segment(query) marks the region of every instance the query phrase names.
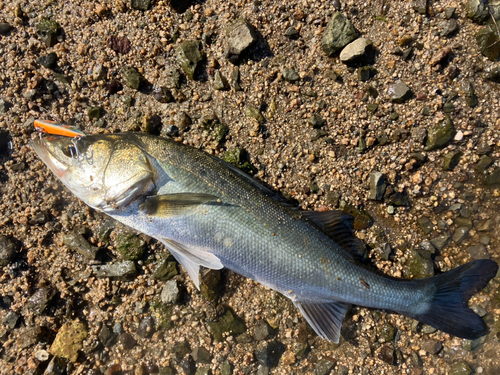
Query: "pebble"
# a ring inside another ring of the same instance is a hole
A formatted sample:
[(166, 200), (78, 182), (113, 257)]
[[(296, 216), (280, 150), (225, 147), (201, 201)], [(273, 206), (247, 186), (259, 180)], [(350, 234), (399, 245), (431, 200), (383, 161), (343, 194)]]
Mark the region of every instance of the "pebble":
[(428, 353), (432, 354), (436, 354), (440, 352), (443, 347), (443, 345), (440, 341), (432, 340), (434, 339), (423, 340), (420, 346), (420, 348)]
[(129, 87), (133, 89), (138, 90), (142, 79), (142, 77), (139, 72), (135, 68), (131, 67), (123, 67), (121, 70), (122, 76), (125, 81), (125, 84)]
[(140, 322), (136, 332), (139, 337), (146, 338), (151, 338), (153, 335), (155, 331), (155, 323), (153, 318), (151, 317), (144, 317)]
[(57, 55), (55, 52), (51, 52), (50, 54), (44, 55), (40, 57), (36, 60), (39, 64), (48, 69), (53, 69), (57, 67), (57, 63), (58, 59)]
[(389, 84), (388, 93), (389, 97), (392, 102), (397, 103), (403, 103), (407, 101), (412, 95), (412, 92), (410, 88), (401, 80), (397, 80), (396, 82), (390, 85)]
[(92, 267), (97, 277), (104, 278), (130, 279), (135, 277), (137, 274), (137, 269), (133, 261), (121, 261), (111, 264), (105, 264), (101, 266), (94, 266)]
[(201, 50), (201, 43), (196, 40), (188, 40), (179, 44), (177, 48), (177, 55), (176, 59), (178, 63), (188, 78), (192, 80), (194, 79), (195, 72), (199, 65), (205, 58), (205, 54)]
[(483, 244), (479, 244), (477, 245), (473, 245), (468, 247), (467, 250), (472, 258), (472, 259), (476, 260), (483, 259), (490, 259), (491, 257), (486, 248)]
[(268, 323), (264, 320), (258, 320), (255, 325), (254, 330), (254, 335), (255, 339), (259, 341), (264, 340), (270, 336), (272, 334), (273, 330)]
[(458, 244), (462, 242), (468, 236), (470, 229), (466, 226), (460, 226), (462, 227), (458, 227), (454, 232), (452, 236), (452, 240), (456, 243)]
[(281, 342), (277, 341), (272, 341), (270, 342), (266, 342), (262, 345), (259, 345), (255, 353), (255, 357), (258, 362), (262, 365), (271, 368), (277, 366), (281, 357), (285, 351), (285, 346)]
[(231, 310), (227, 310), (218, 320), (208, 323), (208, 327), (216, 342), (222, 342), (226, 335), (236, 335), (244, 333), (246, 329), (244, 324)]
[(441, 35), (443, 37), (449, 37), (454, 35), (458, 32), (459, 28), (459, 25), (457, 21), (453, 18), (451, 18), (444, 22), (443, 21)]
[(59, 357), (68, 359), (72, 362), (76, 362), (78, 357), (78, 353), (83, 347), (83, 342), (87, 337), (88, 333), (86, 325), (83, 321), (77, 319), (64, 324), (63, 324), (59, 330), (50, 348), (49, 352), (56, 357)]
[(0, 268), (8, 265), (17, 257), (19, 253), (20, 245), (17, 240), (6, 236), (0, 233)]
[(249, 22), (242, 18), (240, 18), (227, 27), (227, 48), (226, 55), (229, 61), (233, 63), (236, 63), (243, 52), (251, 46), (257, 41), (257, 35), (253, 27)]
[(206, 348), (202, 347), (195, 347), (191, 353), (191, 355), (195, 362), (200, 363), (210, 364), (212, 359), (210, 353)]
[(106, 325), (104, 323), (98, 335), (98, 337), (100, 341), (104, 347), (110, 347), (114, 345), (118, 340), (118, 336)]
[(165, 282), (164, 286), (163, 286), (160, 298), (162, 302), (166, 304), (171, 303), (175, 303), (179, 300), (180, 296), (180, 292), (176, 280), (170, 280), (166, 282)]
[(323, 360), (318, 361), (315, 366), (314, 369), (314, 375), (326, 375), (330, 374), (336, 363), (326, 359), (321, 359)]
[(343, 63), (347, 63), (352, 62), (356, 60), (364, 58), (368, 50), (373, 44), (373, 43), (370, 39), (361, 37), (355, 40), (344, 47), (340, 53), (340, 59)]
[(430, 151), (445, 147), (452, 141), (456, 133), (453, 123), (450, 117), (447, 114), (444, 119), (440, 120), (438, 124), (429, 131), (428, 134), (425, 149), (426, 151)]
[(153, 91), (153, 96), (158, 102), (163, 103), (169, 103), (173, 101), (174, 101), (174, 99), (171, 92), (167, 87), (161, 86), (160, 87), (156, 87)]
[(473, 372), (469, 365), (468, 365), (466, 361), (462, 360), (459, 360), (451, 365), (450, 372), (449, 370), (449, 375), (469, 375), (473, 374)]
[(12, 26), (8, 23), (4, 22), (0, 22), (0, 35), (7, 35), (10, 31), (12, 28)]
[(357, 38), (357, 33), (351, 22), (340, 12), (335, 12), (332, 18), (324, 31), (321, 43), (321, 48), (326, 55), (331, 56), (338, 51), (339, 51)]
[(446, 234), (444, 234), (435, 238), (430, 241), (433, 246), (438, 250), (440, 251), (444, 249), (444, 248), (448, 243), (450, 239), (450, 236)]
[(291, 83), (296, 82), (300, 79), (300, 76), (299, 75), (293, 68), (289, 68), (285, 67), (282, 71), (282, 75), (285, 80)]
[(384, 197), (387, 185), (385, 181), (385, 176), (379, 171), (370, 173), (369, 181), (369, 185), (370, 189), (369, 199), (381, 201)]

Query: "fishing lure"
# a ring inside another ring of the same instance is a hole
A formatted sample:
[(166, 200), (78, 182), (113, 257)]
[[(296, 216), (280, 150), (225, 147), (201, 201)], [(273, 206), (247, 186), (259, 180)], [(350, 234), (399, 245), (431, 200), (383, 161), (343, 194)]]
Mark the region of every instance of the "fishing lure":
[(71, 145), (67, 146), (65, 151), (67, 155), (73, 157), (71, 158), (79, 159), (80, 155), (81, 154), (79, 150), (78, 143), (82, 137), (86, 136), (86, 134), (74, 127), (68, 125), (60, 124), (47, 120), (35, 120), (34, 123), (35, 128), (39, 133), (41, 138), (43, 134), (57, 135), (62, 136), (74, 138), (71, 141)]
[(74, 127), (62, 124), (60, 124), (47, 120), (35, 120), (34, 123), (35, 129), (42, 134), (44, 133), (69, 137), (82, 137), (86, 135), (86, 134)]

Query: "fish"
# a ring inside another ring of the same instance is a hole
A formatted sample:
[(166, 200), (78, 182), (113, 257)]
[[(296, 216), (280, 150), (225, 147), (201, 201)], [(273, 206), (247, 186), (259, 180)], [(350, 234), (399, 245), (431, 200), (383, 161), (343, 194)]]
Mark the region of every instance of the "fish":
[(136, 132), (90, 135), (75, 139), (54, 135), (38, 137), (32, 141), (32, 146), (42, 161), (73, 194), (91, 207), (134, 229), (160, 241), (182, 265), (199, 290), (199, 268), (220, 269), (224, 267), (281, 293), (290, 299), (318, 335), (332, 342), (339, 343), (342, 323), (351, 305), (391, 311), (410, 317), (457, 337), (475, 339), (486, 334), (488, 329), (484, 321), (468, 307), (469, 299), (488, 284), (498, 271), (498, 264), (492, 260), (475, 260), (462, 265), (448, 272), (421, 279), (401, 279), (390, 277), (359, 262), (365, 246), (351, 231), (352, 217), (336, 210), (321, 212), (301, 211), (262, 183), (219, 158), (174, 140)]

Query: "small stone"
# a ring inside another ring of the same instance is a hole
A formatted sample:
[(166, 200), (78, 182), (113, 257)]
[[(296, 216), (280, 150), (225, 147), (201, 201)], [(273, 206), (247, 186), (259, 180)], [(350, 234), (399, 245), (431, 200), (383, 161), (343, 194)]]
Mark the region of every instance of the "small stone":
[(241, 54), (247, 49), (254, 44), (257, 40), (257, 35), (253, 27), (247, 20), (240, 18), (227, 27), (226, 31), (227, 39), (227, 48), (226, 55), (229, 61), (233, 63), (233, 64), (237, 62)]
[(489, 70), (487, 71), (486, 78), (487, 79), (490, 81), (497, 83), (500, 83), (500, 65), (496, 65)]
[(168, 280), (164, 285), (160, 296), (162, 303), (168, 304), (171, 303), (175, 303), (179, 300), (180, 296), (180, 292), (176, 280)]
[(377, 70), (372, 66), (366, 66), (358, 68), (357, 73), (358, 71), (358, 79), (363, 82), (365, 82), (374, 77), (377, 72)]
[(444, 234), (435, 238), (430, 241), (433, 246), (438, 250), (440, 251), (446, 246), (449, 241), (450, 237), (449, 235)]
[(167, 88), (163, 86), (162, 87), (158, 87), (153, 90), (153, 96), (158, 102), (163, 103), (169, 103), (173, 101), (174, 101), (171, 91)]
[(246, 106), (245, 109), (245, 115), (248, 117), (254, 118), (260, 124), (262, 124), (264, 122), (264, 118), (260, 110), (252, 106)]
[(183, 132), (187, 131), (192, 123), (192, 121), (188, 114), (185, 112), (180, 112), (177, 116), (177, 125), (180, 131)]
[(340, 12), (335, 12), (332, 18), (324, 31), (321, 43), (321, 48), (327, 56), (331, 56), (335, 53), (343, 48), (351, 42), (355, 40), (357, 36), (357, 32), (351, 22)]
[(218, 69), (215, 73), (214, 77), (213, 88), (216, 90), (225, 90), (229, 89), (229, 85), (227, 80)]
[[(157, 134), (158, 130), (161, 126), (161, 117), (157, 115), (156, 115), (147, 114), (142, 117), (141, 130), (146, 133), (151, 134)], [(137, 254), (135, 259), (131, 259), (134, 260), (139, 259), (142, 254)]]
[(122, 76), (124, 79), (127, 86), (133, 89), (138, 90), (141, 82), (142, 81), (142, 77), (138, 71), (135, 68), (131, 67), (123, 67), (121, 70)]
[(467, 250), (472, 258), (475, 260), (484, 259), (490, 259), (491, 257), (487, 250), (485, 246), (481, 244), (478, 245), (468, 246)]
[(477, 173), (482, 174), (486, 171), (485, 170), (493, 164), (493, 160), (491, 157), (487, 155), (483, 155), (479, 160), (476, 166), (476, 169)]
[(201, 42), (192, 40), (188, 40), (179, 44), (177, 51), (177, 61), (188, 78), (192, 80), (194, 79), (195, 72), (199, 64), (204, 60), (205, 56), (201, 49)]
[(452, 151), (445, 155), (443, 159), (443, 170), (446, 171), (454, 169), (458, 164), (463, 154), (461, 151)]
[(271, 335), (273, 331), (269, 324), (264, 320), (261, 319), (256, 322), (254, 329), (254, 335), (255, 339), (259, 341), (264, 340), (270, 335)]
[(495, 167), (491, 173), (486, 175), (485, 174), (484, 183), (487, 186), (492, 186), (500, 184), (500, 167)]
[(48, 47), (52, 47), (59, 42), (60, 28), (58, 23), (47, 19), (44, 19), (36, 25), (36, 29), (42, 40)]
[(103, 111), (103, 108), (101, 107), (87, 107), (87, 114), (91, 120), (95, 120), (99, 119), (102, 115)]
[(41, 349), (35, 352), (35, 358), (40, 361), (43, 362), (47, 361), (50, 357), (50, 353), (45, 350)]
[(7, 236), (0, 234), (0, 268), (9, 265), (17, 256), (19, 252), (20, 247), (20, 243), (16, 240)]
[(330, 374), (336, 363), (326, 359), (321, 359), (323, 360), (318, 361), (315, 366), (314, 369), (314, 375), (326, 375)]
[(372, 47), (373, 43), (370, 39), (366, 38), (358, 38), (344, 47), (340, 54), (340, 59), (343, 63), (347, 63), (362, 59), (364, 56), (365, 58), (368, 51), (368, 49)]
[(11, 330), (15, 328), (19, 320), (20, 317), (21, 316), (13, 311), (9, 311), (5, 316), (2, 321), (3, 326), (4, 325)]
[(210, 364), (212, 359), (210, 353), (206, 348), (202, 347), (197, 347), (192, 351), (191, 355), (195, 361), (195, 362), (200, 363)]
[(60, 357), (56, 356), (51, 359), (51, 360), (43, 373), (45, 375), (53, 375), (66, 374), (69, 361), (67, 359)]
[(96, 266), (92, 267), (97, 277), (104, 278), (112, 278), (123, 279), (125, 280), (134, 278), (137, 274), (137, 269), (133, 261), (123, 261), (110, 264), (105, 264), (101, 266)]
[(141, 259), (146, 249), (146, 242), (135, 231), (128, 229), (121, 229), (116, 232), (116, 247), (122, 259), (126, 261), (133, 261)]
[(9, 24), (4, 22), (1, 22), (0, 25), (0, 35), (7, 35), (10, 31), (12, 28), (13, 27)]
[(284, 32), (284, 36), (288, 38), (293, 40), (298, 39), (299, 35), (300, 35), (298, 30), (295, 27), (291, 26), (287, 28), (288, 29)]
[(395, 364), (396, 356), (395, 349), (389, 346), (385, 346), (380, 349), (378, 356), (381, 360), (388, 364), (393, 365)]
[(292, 68), (288, 68), (284, 67), (282, 71), (283, 78), (287, 81), (291, 83), (298, 81), (300, 78), (300, 77), (296, 71)]
[(455, 19), (451, 18), (443, 23), (443, 29), (441, 32), (441, 36), (445, 37), (449, 37), (454, 35), (454, 34), (458, 32), (459, 28), (459, 24), (458, 23)]
[(44, 313), (47, 308), (56, 294), (56, 290), (50, 287), (42, 287), (37, 289), (33, 295), (29, 298), (27, 302), (26, 307), (29, 311), (37, 315)]
[(489, 6), (488, 1), (474, 0), (467, 0), (466, 11), (467, 17), (478, 23), (482, 23), (486, 21), (490, 17), (489, 10)]
[(220, 369), (221, 375), (232, 375), (233, 373), (233, 367), (230, 361), (228, 360), (226, 360), (221, 364)]
[(389, 323), (384, 323), (386, 324), (383, 324), (377, 328), (378, 338), (380, 342), (390, 342), (394, 340), (396, 334), (396, 330), (394, 326), (393, 325)]
[(469, 375), (473, 374), (473, 372), (469, 365), (468, 365), (466, 361), (462, 360), (459, 361), (454, 363), (453, 363), (448, 374), (451, 375)]
[(308, 119), (308, 123), (314, 128), (320, 128), (325, 124), (325, 120), (319, 115), (315, 113)]
[(107, 68), (102, 65), (103, 64), (97, 64), (92, 71), (92, 79), (95, 81), (100, 81), (105, 79), (107, 75)]
[(369, 199), (381, 201), (384, 197), (387, 186), (385, 180), (385, 176), (380, 172), (371, 172), (370, 175), (369, 185), (370, 189)]
[(83, 341), (87, 338), (88, 332), (85, 323), (78, 319), (73, 321), (63, 324), (59, 330), (50, 348), (49, 352), (54, 356), (68, 359), (72, 362), (76, 362), (78, 357), (78, 353), (83, 347)]
[(140, 321), (139, 326), (136, 332), (139, 337), (146, 338), (151, 338), (155, 331), (155, 323), (153, 318), (151, 317), (145, 317)]
[(500, 39), (498, 31), (491, 26), (492, 25), (488, 25), (481, 28), (475, 35), (476, 40), (478, 47), (482, 54), (488, 58), (493, 61), (497, 61), (500, 54)]
[(231, 79), (230, 84), (233, 90), (236, 91), (241, 91), (242, 89), (239, 83), (240, 77), (240, 71), (238, 67), (236, 66), (234, 66), (231, 75)]
[(426, 15), (428, 13), (429, 9), (428, 0), (416, 0), (414, 1), (413, 2), (413, 9), (417, 12), (422, 15)]
[(151, 0), (130, 0), (130, 4), (131, 8), (144, 11), (148, 10), (150, 6), (151, 2)]
[(452, 50), (450, 47), (445, 47), (437, 52), (431, 59), (429, 63), (431, 67), (441, 63), (444, 60), (451, 54)]
[(270, 342), (266, 342), (259, 346), (255, 353), (255, 356), (257, 360), (261, 365), (272, 368), (277, 366), (281, 357), (285, 351), (285, 346), (281, 342), (275, 341)]
[(131, 44), (130, 40), (126, 37), (118, 37), (114, 35), (107, 37), (106, 44), (107, 46), (117, 53), (123, 54), (127, 54), (130, 50), (131, 48)]
[(46, 55), (39, 57), (36, 61), (41, 65), (48, 69), (53, 69), (57, 66), (57, 62), (58, 58), (56, 53), (54, 52), (53, 52)]
[(236, 335), (244, 333), (246, 329), (244, 323), (228, 309), (217, 321), (209, 322), (208, 327), (216, 342), (222, 342), (227, 335)]
[(108, 326), (104, 324), (101, 329), (98, 336), (100, 341), (104, 347), (110, 347), (114, 345), (118, 341), (118, 337)]
[(219, 270), (204, 270), (200, 275), (200, 293), (208, 300), (213, 302), (216, 301), (219, 296), (221, 289), (221, 274)]
[(491, 239), (489, 238), (491, 237), (485, 236), (480, 236), (479, 241), (481, 244), (485, 246), (489, 245)]
[(477, 106), (478, 104), (478, 98), (475, 91), (473, 84), (469, 81), (465, 81), (463, 85), (463, 89), (465, 94), (465, 99), (468, 106), (472, 108)]
[(421, 349), (431, 354), (436, 354), (440, 352), (443, 347), (442, 343), (441, 342), (436, 340), (429, 339), (423, 341), (420, 346)]
[(133, 349), (136, 345), (137, 343), (136, 341), (131, 334), (126, 332), (127, 333), (122, 333), (119, 337), (119, 341), (125, 350), (129, 350)]
[(124, 333), (123, 325), (122, 324), (118, 322), (113, 327), (113, 333), (117, 334), (115, 335), (120, 335)]
[(450, 117), (447, 114), (444, 119), (439, 122), (436, 126), (429, 131), (425, 148), (426, 151), (430, 151), (445, 147), (452, 141), (456, 133), (453, 123)]
[(466, 226), (459, 226), (454, 232), (452, 236), (452, 240), (456, 243), (461, 243), (468, 235), (470, 230), (471, 229)]
[(389, 86), (388, 92), (390, 100), (395, 103), (403, 103), (408, 100), (412, 95), (412, 91), (403, 81), (399, 80), (393, 84)]
[(413, 278), (417, 279), (422, 278), (429, 277), (434, 275), (434, 266), (433, 262), (431, 258), (431, 253), (427, 251), (423, 250), (411, 250), (410, 255), (407, 262), (403, 265), (403, 274), (406, 279)]

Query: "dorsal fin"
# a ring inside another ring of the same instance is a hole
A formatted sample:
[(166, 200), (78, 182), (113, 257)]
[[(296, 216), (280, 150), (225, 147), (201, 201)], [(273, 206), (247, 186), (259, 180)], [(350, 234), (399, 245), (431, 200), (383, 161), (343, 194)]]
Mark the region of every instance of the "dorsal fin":
[(342, 211), (335, 210), (321, 212), (317, 211), (303, 211), (302, 213), (305, 218), (311, 221), (322, 230), (339, 245), (357, 259), (362, 259), (365, 255), (365, 246), (363, 242), (353, 235), (352, 230), (353, 216), (349, 215)]

